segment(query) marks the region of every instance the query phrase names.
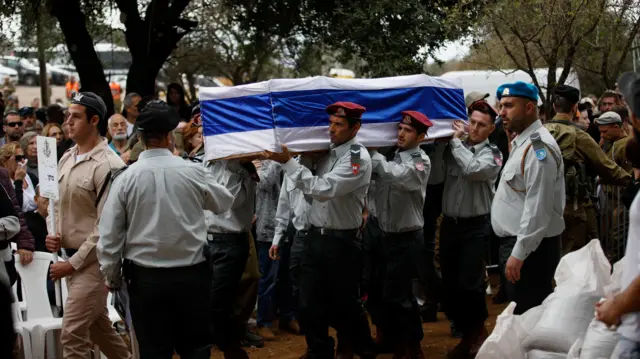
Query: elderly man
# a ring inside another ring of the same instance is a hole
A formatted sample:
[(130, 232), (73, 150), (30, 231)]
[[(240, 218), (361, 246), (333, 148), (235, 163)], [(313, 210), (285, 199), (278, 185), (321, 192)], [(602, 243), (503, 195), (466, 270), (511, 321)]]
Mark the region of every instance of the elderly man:
[(124, 116), (118, 114), (114, 114), (109, 118), (108, 123), (108, 130), (110, 135), (112, 139), (109, 145), (123, 160), (126, 164), (128, 162), (130, 150), (127, 141), (127, 122)]
[(134, 129), (137, 117), (138, 117), (139, 113), (138, 105), (142, 98), (139, 94), (133, 92), (127, 94), (124, 100), (123, 105), (124, 109), (123, 114), (126, 118), (127, 124), (126, 133), (129, 138), (133, 135), (136, 135)]

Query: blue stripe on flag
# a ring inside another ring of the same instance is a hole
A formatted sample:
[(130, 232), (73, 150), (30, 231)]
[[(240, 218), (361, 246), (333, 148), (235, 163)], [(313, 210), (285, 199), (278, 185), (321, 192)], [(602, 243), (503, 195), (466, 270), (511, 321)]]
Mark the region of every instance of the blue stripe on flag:
[(203, 131), (205, 136), (209, 136), (223, 134), (259, 130), (274, 129), (274, 123), (271, 105), (271, 97), (269, 93), (260, 95), (241, 97), (229, 98), (222, 100), (217, 100), (203, 101), (201, 104), (201, 116), (203, 123)]
[[(270, 94), (203, 101), (203, 117), (205, 135), (215, 135), (227, 133), (261, 130), (272, 128), (286, 128), (324, 126), (328, 126), (328, 117), (325, 111), (326, 106), (339, 101), (348, 101), (358, 103), (367, 109), (363, 116), (363, 124), (374, 123), (395, 122), (400, 120), (400, 112), (406, 110), (420, 111), (432, 119), (467, 119), (462, 89), (431, 87), (413, 87), (407, 88), (372, 90), (344, 90), (328, 89), (276, 92)], [(271, 118), (271, 101), (273, 105), (273, 115), (275, 119)]]

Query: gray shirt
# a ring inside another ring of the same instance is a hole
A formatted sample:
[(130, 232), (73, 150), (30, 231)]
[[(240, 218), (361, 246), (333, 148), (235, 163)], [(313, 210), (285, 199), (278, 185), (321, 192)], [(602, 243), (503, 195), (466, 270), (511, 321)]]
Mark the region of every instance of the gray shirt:
[(205, 212), (209, 233), (247, 233), (251, 231), (254, 209), (254, 205), (256, 190), (256, 183), (251, 177), (249, 173), (239, 162), (239, 160), (219, 160), (221, 161), (210, 162), (204, 165), (211, 174), (214, 181), (221, 184), (229, 190), (235, 199), (231, 209), (223, 213), (215, 214), (209, 211)]
[[(555, 140), (539, 120), (532, 124), (512, 141), (512, 150), (503, 170), (491, 209), (492, 228), (499, 237), (506, 237), (513, 236), (517, 237), (517, 242), (512, 252), (513, 257), (523, 260), (538, 247), (543, 238), (560, 235), (564, 230), (565, 226), (563, 216), (565, 201), (564, 167), (561, 152)], [(526, 148), (531, 143), (530, 136), (536, 132), (540, 135), (546, 154), (545, 159), (539, 160), (534, 149), (529, 149), (524, 160), (524, 175), (521, 167)]]
[(255, 213), (257, 218), (256, 223), (256, 227), (257, 241), (266, 242), (272, 242), (274, 237), (276, 222), (276, 211), (278, 204), (278, 199), (281, 191), (281, 184), (282, 166), (277, 162), (269, 160), (263, 160), (261, 168), (257, 171), (260, 177), (260, 181), (256, 186), (256, 208)]
[[(285, 187), (287, 191), (291, 191), (295, 188), (299, 188), (304, 194), (309, 196), (313, 199), (309, 216), (310, 224), (318, 228), (339, 229), (356, 229), (362, 225), (362, 216), (369, 183), (371, 176), (371, 159), (367, 150), (361, 145), (354, 138), (339, 146), (331, 145), (329, 154), (323, 157), (318, 165), (315, 177), (310, 170), (293, 159), (283, 165), (285, 176), (290, 178), (289, 186)], [(360, 149), (360, 167), (356, 174), (352, 168), (350, 145), (358, 145)]]
[(276, 214), (276, 224), (273, 245), (279, 245), (287, 230), (290, 221), (295, 229), (301, 231), (308, 230), (310, 226), (308, 216), (311, 206), (311, 198), (304, 195), (300, 189), (296, 188), (288, 192), (286, 188), (292, 188), (291, 179), (285, 176), (280, 193)]
[(502, 162), (502, 155), (497, 148), (493, 149), (487, 140), (473, 146), (468, 147), (463, 144), (460, 139), (454, 138), (449, 143), (449, 147), (445, 154), (446, 176), (443, 195), (443, 214), (448, 217), (459, 218), (467, 218), (490, 214), (494, 191), (495, 181), (499, 174)]
[(423, 210), (427, 183), (431, 167), (429, 157), (418, 147), (401, 152), (397, 150), (393, 162), (387, 162), (385, 157), (376, 151), (372, 151), (372, 178), (376, 181), (375, 197), (377, 216), (381, 229), (386, 232), (398, 233), (421, 229), (424, 225)]
[(224, 212), (232, 205), (233, 197), (229, 191), (215, 181), (209, 173), (201, 166), (172, 155), (168, 149), (153, 149), (142, 152), (138, 161), (115, 178), (103, 209), (99, 225), (100, 238), (97, 244), (97, 256), (109, 286), (118, 287), (121, 279), (120, 270), (122, 258), (131, 260), (139, 266), (159, 268), (190, 266), (204, 261), (203, 249), (207, 242), (204, 209), (216, 212)]
[(431, 164), (431, 169), (428, 181), (428, 184), (431, 185), (443, 184), (446, 176), (445, 169), (444, 155), (447, 145), (445, 142), (433, 142), (423, 147), (430, 160)]

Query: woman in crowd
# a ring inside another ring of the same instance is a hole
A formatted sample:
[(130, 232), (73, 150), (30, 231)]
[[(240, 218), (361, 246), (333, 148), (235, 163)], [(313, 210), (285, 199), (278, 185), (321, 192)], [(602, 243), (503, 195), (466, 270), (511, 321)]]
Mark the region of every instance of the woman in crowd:
[(56, 146), (60, 146), (64, 138), (64, 133), (61, 125), (57, 123), (53, 122), (50, 122), (43, 128), (42, 135), (48, 137), (54, 137), (56, 140)]
[(27, 172), (34, 181), (34, 189), (37, 184), (39, 175), (38, 170), (37, 147), (37, 133), (33, 131), (29, 131), (23, 135), (20, 141), (20, 146), (27, 160)]
[(37, 207), (34, 199), (35, 195), (35, 186), (34, 181), (38, 182), (36, 178), (27, 173), (27, 166), (25, 162), (25, 158), (24, 153), (17, 143), (9, 143), (0, 148), (0, 166), (8, 170), (10, 179), (14, 185), (14, 189), (19, 205), (22, 209), (22, 212), (34, 211)]
[(191, 116), (191, 108), (187, 103), (185, 99), (185, 95), (183, 87), (177, 83), (170, 83), (167, 88), (166, 98), (166, 102), (176, 110), (180, 116), (180, 120), (184, 122), (188, 122)]

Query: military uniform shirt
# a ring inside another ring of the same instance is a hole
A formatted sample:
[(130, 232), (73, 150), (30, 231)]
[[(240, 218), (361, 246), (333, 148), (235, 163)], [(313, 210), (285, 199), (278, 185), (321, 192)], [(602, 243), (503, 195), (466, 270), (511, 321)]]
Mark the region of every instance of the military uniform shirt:
[(501, 168), (502, 155), (497, 148), (492, 149), (488, 139), (467, 149), (460, 139), (454, 138), (449, 143), (449, 149), (445, 154), (445, 160), (447, 176), (445, 180), (443, 199), (443, 214), (448, 217), (459, 218), (467, 218), (490, 214), (494, 191), (495, 183)]
[[(371, 176), (371, 159), (368, 151), (357, 142), (354, 138), (339, 146), (331, 145), (329, 154), (324, 156), (319, 163), (315, 177), (310, 170), (292, 159), (283, 165), (285, 176), (290, 178), (289, 186), (283, 187), (288, 191), (298, 188), (313, 199), (311, 206), (309, 217), (310, 224), (316, 227), (342, 230), (359, 228), (362, 224), (362, 216), (369, 183)], [(352, 169), (350, 145), (358, 145), (360, 149), (360, 167), (356, 174)]]
[(424, 147), (427, 149), (425, 151), (429, 157), (431, 164), (431, 169), (428, 181), (428, 185), (436, 185), (441, 184), (445, 181), (446, 173), (444, 158), (444, 154), (446, 149), (447, 144), (443, 142), (434, 142)]
[(421, 229), (424, 224), (423, 212), (427, 183), (431, 167), (429, 157), (418, 146), (401, 152), (397, 150), (393, 162), (388, 162), (384, 156), (376, 151), (372, 151), (372, 179), (376, 182), (375, 197), (377, 216), (381, 229), (386, 232), (395, 233), (411, 231)]
[(626, 157), (626, 144), (634, 137), (626, 135), (607, 145), (603, 148), (607, 157), (613, 161), (619, 166), (623, 168), (627, 173), (632, 174), (632, 168), (631, 163)]
[(256, 189), (256, 183), (251, 177), (248, 171), (240, 164), (238, 160), (219, 160), (221, 161), (210, 162), (204, 165), (211, 174), (214, 181), (221, 184), (229, 190), (234, 197), (234, 202), (230, 210), (220, 214), (215, 214), (210, 211), (205, 211), (208, 228), (208, 233), (247, 233), (251, 231), (253, 218)]
[[(508, 160), (503, 169), (502, 175), (491, 208), (491, 216), (492, 226), (496, 234), (500, 237), (516, 236), (517, 240), (511, 256), (523, 260), (538, 247), (543, 238), (560, 235), (564, 230), (565, 226), (563, 216), (565, 201), (564, 167), (561, 152), (556, 142), (547, 129), (543, 127), (541, 121), (537, 120), (533, 123), (512, 141), (512, 150)], [(534, 148), (530, 148), (525, 159), (524, 176), (522, 173), (521, 164), (525, 149), (531, 143), (530, 136), (535, 132), (539, 133), (541, 140), (545, 144), (546, 157), (542, 160), (537, 159)]]
[(205, 209), (216, 212), (223, 212), (229, 209), (233, 202), (233, 197), (229, 191), (213, 179), (211, 175), (201, 165), (186, 161), (165, 149), (153, 149), (142, 152), (138, 161), (115, 178), (100, 221), (100, 239), (97, 250), (102, 272), (107, 276), (107, 283), (111, 283), (117, 288), (120, 277), (120, 258), (128, 259), (141, 266), (153, 268), (164, 268), (190, 266), (204, 261), (203, 249), (206, 244), (207, 229), (203, 211)]
[(311, 198), (307, 200), (301, 190), (297, 188), (289, 191), (285, 188), (293, 186), (289, 183), (292, 180), (285, 176), (281, 187), (276, 214), (276, 222), (275, 233), (272, 245), (279, 245), (279, 244), (286, 232), (290, 221), (297, 231), (306, 231), (310, 228), (308, 217), (309, 211), (311, 207)]

